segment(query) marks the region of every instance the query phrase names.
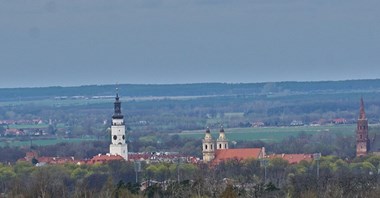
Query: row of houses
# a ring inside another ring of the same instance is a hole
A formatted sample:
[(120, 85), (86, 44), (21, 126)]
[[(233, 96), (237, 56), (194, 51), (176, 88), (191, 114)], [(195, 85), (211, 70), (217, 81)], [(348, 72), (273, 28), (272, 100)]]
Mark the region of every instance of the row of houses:
[(45, 122), (41, 119), (32, 119), (30, 120), (0, 120), (0, 125), (38, 125), (45, 124)]
[(0, 132), (0, 136), (36, 136), (43, 136), (48, 135), (47, 130), (47, 128), (26, 128), (22, 129), (10, 128), (6, 128), (1, 134)]
[[(119, 155), (105, 154), (99, 154), (94, 156), (90, 159), (76, 159), (73, 157), (56, 157), (38, 156), (38, 153), (34, 151), (26, 152), (26, 156), (18, 160), (21, 161), (34, 162), (38, 166), (42, 166), (48, 164), (67, 164), (65, 163), (81, 165), (86, 164), (90, 165), (95, 164), (102, 164), (107, 163), (111, 161), (125, 161), (125, 159)], [(155, 152), (151, 153), (146, 152), (142, 153), (128, 153), (128, 161), (134, 162), (135, 161), (143, 161), (149, 164), (152, 163), (159, 163), (163, 162), (170, 163), (191, 163), (196, 164), (200, 162), (199, 158), (192, 156), (188, 156), (182, 155), (178, 153), (168, 152)]]
[[(289, 162), (289, 164), (296, 164), (305, 161), (309, 162), (313, 160), (313, 154), (275, 154), (265, 155), (265, 148), (242, 148), (240, 149), (231, 149), (219, 150), (215, 157), (212, 164), (216, 165), (224, 161), (231, 160), (235, 160), (240, 161), (250, 159), (271, 159), (280, 158), (284, 160)], [(125, 161), (125, 159), (119, 155), (103, 154), (99, 154), (94, 156), (90, 159), (77, 159), (72, 156), (70, 157), (54, 157), (40, 156), (34, 151), (30, 151), (32, 152), (27, 152), (24, 158), (19, 159), (19, 161), (23, 161), (34, 162), (38, 166), (42, 166), (48, 164), (67, 164), (65, 163), (81, 165), (86, 164), (90, 165), (95, 164), (102, 164), (107, 163), (111, 161)], [(146, 162), (147, 164), (164, 162), (169, 163), (186, 163), (197, 164), (203, 162), (200, 158), (192, 156), (187, 156), (176, 153), (161, 152), (155, 153), (144, 152), (142, 153), (128, 153), (128, 161), (133, 162), (135, 161)]]
[[(355, 120), (348, 120), (344, 118), (336, 118), (332, 119), (322, 119), (310, 122), (311, 123), (306, 123), (301, 120), (292, 120), (289, 124), (289, 126), (303, 126), (307, 125), (312, 126), (318, 126), (327, 125), (334, 124), (332, 125), (349, 124), (354, 124), (355, 122)], [(263, 122), (259, 121), (256, 121), (251, 124), (252, 127), (265, 127), (267, 124)]]

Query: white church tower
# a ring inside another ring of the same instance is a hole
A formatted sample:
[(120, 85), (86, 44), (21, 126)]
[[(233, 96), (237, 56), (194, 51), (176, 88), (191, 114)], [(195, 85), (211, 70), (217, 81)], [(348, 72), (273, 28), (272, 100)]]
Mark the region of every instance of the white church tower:
[(117, 91), (114, 104), (114, 113), (112, 117), (111, 135), (110, 154), (113, 155), (118, 155), (122, 156), (125, 160), (128, 160), (128, 148), (126, 142), (125, 143), (126, 135), (125, 126), (123, 116), (121, 113), (121, 103), (119, 100), (119, 96)]
[(206, 134), (205, 132), (205, 137), (202, 142), (203, 142), (202, 149), (203, 157), (203, 161), (207, 163), (213, 160), (215, 156), (215, 150), (214, 152), (215, 147), (214, 146), (214, 142), (211, 135), (210, 130), (207, 126)]

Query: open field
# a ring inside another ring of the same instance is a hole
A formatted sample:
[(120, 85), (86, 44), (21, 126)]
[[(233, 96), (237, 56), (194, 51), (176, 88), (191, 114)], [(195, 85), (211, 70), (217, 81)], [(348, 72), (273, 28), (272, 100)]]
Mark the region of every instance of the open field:
[[(304, 132), (308, 134), (314, 134), (324, 132), (334, 133), (338, 134), (347, 135), (354, 135), (355, 131), (356, 125), (333, 125), (329, 126), (309, 126), (287, 127), (272, 127), (250, 128), (229, 128), (225, 129), (225, 133), (230, 141), (234, 141), (245, 140), (250, 141), (259, 140), (263, 141), (272, 142), (280, 141), (285, 138), (291, 136), (297, 136), (299, 133)], [(179, 137), (186, 138), (197, 138), (202, 139), (204, 136), (204, 130), (197, 130), (195, 131), (184, 131), (180, 133), (176, 133), (181, 136)], [(211, 133), (216, 140), (219, 133), (219, 129), (211, 129)]]
[(7, 146), (7, 145), (12, 146), (21, 147), (33, 145), (42, 146), (49, 145), (53, 145), (59, 143), (65, 142), (69, 142), (71, 143), (75, 142), (92, 141), (97, 139), (85, 138), (60, 138), (52, 139), (54, 138), (50, 139), (31, 139), (33, 140), (27, 139), (23, 140), (9, 139), (0, 139), (0, 147)]

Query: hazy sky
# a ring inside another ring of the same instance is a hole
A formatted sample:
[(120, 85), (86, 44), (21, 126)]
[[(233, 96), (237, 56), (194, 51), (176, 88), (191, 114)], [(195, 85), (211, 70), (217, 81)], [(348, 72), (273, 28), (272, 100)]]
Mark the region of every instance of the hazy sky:
[(4, 0), (0, 0), (0, 66), (1, 70), (0, 87), (23, 87), (38, 86), (131, 83), (182, 83), (205, 82), (249, 82), (331, 80), (373, 78), (380, 78), (380, 0), (205, 0)]

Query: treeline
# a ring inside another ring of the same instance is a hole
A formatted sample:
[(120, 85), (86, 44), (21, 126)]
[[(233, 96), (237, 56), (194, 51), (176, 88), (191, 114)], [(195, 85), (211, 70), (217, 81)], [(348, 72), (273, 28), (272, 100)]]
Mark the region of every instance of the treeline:
[(380, 156), (369, 156), (355, 159), (350, 161), (332, 156), (326, 156), (317, 161), (305, 162), (293, 165), (280, 158), (269, 159), (266, 166), (259, 160), (252, 159), (241, 161), (234, 159), (212, 166), (204, 164), (199, 165), (176, 163), (165, 163), (151, 164), (141, 163), (141, 172), (135, 172), (135, 164), (131, 162), (112, 161), (106, 164), (88, 165), (75, 165), (71, 164), (59, 165), (49, 165), (37, 167), (30, 163), (19, 162), (12, 166), (0, 164), (0, 191), (3, 196), (10, 197), (92, 197), (224, 197), (232, 198), (237, 197), (294, 197), (309, 198), (324, 197), (328, 198), (351, 197), (376, 197), (380, 192), (380, 178), (377, 170), (380, 164)]
[(137, 84), (103, 85), (91, 85), (72, 87), (61, 87), (57, 86), (53, 87), (23, 88), (4, 88), (0, 89), (0, 100), (15, 100), (50, 98), (58, 96), (95, 96), (114, 95), (116, 86), (122, 90), (122, 96), (187, 96), (210, 95), (252, 95), (285, 92), (322, 93), (326, 92), (331, 93), (337, 92), (368, 91), (380, 90), (380, 80), (376, 79), (372, 80), (357, 80), (335, 81), (305, 82), (281, 82), (259, 83), (237, 83), (233, 84), (229, 83), (208, 83), (178, 84), (157, 85), (149, 84), (145, 85)]
[[(380, 123), (380, 116), (380, 92), (375, 91), (380, 84), (380, 80), (359, 80), (357, 81), (320, 82), (284, 82), (261, 85), (253, 84), (252, 88), (260, 85), (264, 92), (251, 90), (251, 84), (211, 84), (165, 85), (133, 85), (138, 88), (151, 86), (152, 91), (167, 93), (177, 90), (184, 95), (201, 95), (211, 90), (210, 95), (220, 95), (216, 96), (177, 100), (172, 99), (152, 100), (142, 100), (122, 101), (122, 111), (125, 116), (125, 121), (129, 131), (139, 133), (170, 132), (178, 132), (182, 130), (191, 130), (223, 125), (228, 128), (241, 127), (249, 127), (255, 122), (262, 122), (267, 126), (287, 126), (294, 120), (299, 120), (306, 124), (323, 119), (327, 121), (337, 118), (343, 118), (352, 123), (357, 120), (360, 97), (364, 98), (367, 116), (370, 123)], [(113, 109), (112, 100), (89, 103), (84, 99), (79, 99), (65, 105), (59, 106), (59, 100), (50, 100), (39, 103), (39, 100), (29, 103), (23, 103), (22, 100), (28, 100), (21, 95), (16, 100), (15, 104), (5, 102), (0, 108), (0, 120), (13, 120), (42, 119), (46, 122), (52, 121), (52, 127), (60, 130), (53, 130), (54, 135), (63, 136), (67, 133), (73, 137), (84, 135), (92, 135), (99, 137), (106, 135)], [(64, 90), (69, 88), (55, 88), (49, 88), (23, 88), (39, 97), (55, 93), (66, 94)], [(104, 86), (93, 86), (93, 88), (83, 88), (83, 94), (94, 92)], [(108, 93), (99, 92), (105, 95), (114, 95), (114, 87), (105, 85), (104, 91), (108, 90)], [(242, 94), (215, 94), (223, 89), (228, 90), (234, 90)], [(308, 89), (306, 85), (315, 87), (306, 92), (289, 90)], [(281, 90), (288, 90), (283, 92), (272, 92), (271, 90), (279, 86)], [(72, 87), (74, 93), (80, 92), (81, 87)], [(35, 90), (44, 89), (41, 94), (34, 94)], [(344, 90), (352, 89), (357, 91), (337, 91), (338, 88)], [(14, 96), (5, 97), (7, 93), (0, 96), (10, 99)], [(135, 90), (128, 87), (132, 85), (125, 85), (127, 90)], [(313, 91), (319, 88), (326, 91)], [(242, 116), (237, 116), (233, 114), (237, 113)], [(0, 92), (6, 90), (0, 88)], [(19, 94), (11, 92), (15, 96)], [(233, 116), (227, 116), (230, 112)], [(8, 89), (13, 91), (19, 89)]]
[[(370, 123), (378, 123), (380, 112), (379, 92), (361, 94), (351, 93), (291, 95), (271, 97), (267, 96), (225, 96), (193, 99), (189, 100), (170, 100), (128, 101), (122, 103), (122, 109), (127, 126), (131, 132), (143, 133), (162, 132), (177, 132), (183, 130), (203, 129), (207, 126), (212, 127), (223, 124), (226, 128), (247, 127), (258, 121), (262, 122), (267, 126), (287, 126), (294, 120), (299, 120), (306, 124), (323, 119), (327, 121), (336, 118), (343, 118), (352, 123), (357, 120), (360, 97), (364, 97), (367, 116)], [(40, 106), (36, 103), (32, 105), (28, 104), (22, 105), (0, 107), (0, 119), (22, 120), (40, 118), (46, 122), (50, 120), (55, 124), (59, 124), (67, 130), (57, 132), (59, 136), (69, 131), (73, 136), (88, 135), (102, 136), (107, 134), (106, 130), (109, 125), (113, 110), (112, 99), (109, 103), (91, 104), (80, 102), (71, 106)], [(241, 113), (241, 116), (227, 116), (232, 112)], [(104, 120), (109, 121), (104, 124)]]

